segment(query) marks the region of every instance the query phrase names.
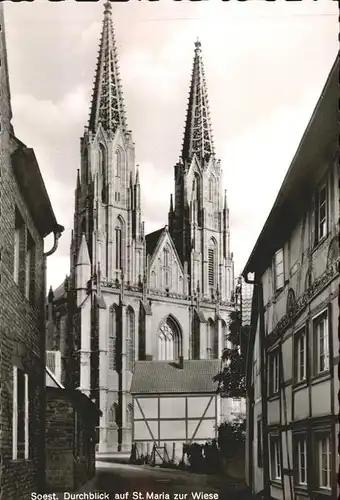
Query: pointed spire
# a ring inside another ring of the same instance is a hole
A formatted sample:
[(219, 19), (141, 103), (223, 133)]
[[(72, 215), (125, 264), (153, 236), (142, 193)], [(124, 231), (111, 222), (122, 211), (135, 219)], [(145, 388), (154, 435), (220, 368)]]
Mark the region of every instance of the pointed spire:
[(139, 165), (137, 165), (136, 172), (136, 182), (135, 180), (136, 185), (139, 185), (140, 184), (139, 179)]
[(86, 240), (85, 234), (82, 234), (81, 242), (79, 250), (78, 255), (77, 265), (91, 265), (89, 254), (88, 247)]
[(127, 129), (122, 90), (119, 76), (117, 52), (112, 17), (112, 8), (110, 2), (104, 3), (104, 17), (95, 78), (91, 107), (89, 125), (89, 129), (93, 132), (95, 132), (100, 123), (105, 130), (114, 132), (120, 126), (124, 133)]
[(224, 195), (224, 210), (227, 210), (227, 191), (225, 188)]
[(213, 135), (210, 120), (210, 115), (207, 91), (201, 47), (201, 43), (198, 39), (195, 43), (195, 50), (193, 68), (190, 87), (189, 98), (185, 128), (182, 153), (183, 160), (190, 160), (195, 152), (200, 159), (209, 159), (210, 155), (214, 153)]
[(80, 181), (80, 172), (78, 168), (77, 171), (77, 189), (80, 189), (81, 182)]

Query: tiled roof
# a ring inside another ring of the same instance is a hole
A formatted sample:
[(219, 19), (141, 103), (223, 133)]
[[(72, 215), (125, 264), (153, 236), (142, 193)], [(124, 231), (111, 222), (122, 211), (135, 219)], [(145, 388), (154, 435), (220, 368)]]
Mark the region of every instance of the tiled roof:
[(146, 238), (146, 250), (148, 255), (152, 256), (154, 251), (155, 250), (160, 237), (164, 230), (164, 226), (162, 228), (146, 235), (145, 240)]
[(213, 377), (220, 371), (220, 360), (217, 359), (213, 360), (184, 360), (182, 369), (176, 362), (156, 361), (136, 361), (131, 387), (131, 393), (136, 394), (143, 394), (147, 393), (151, 394), (170, 393), (215, 393), (217, 388), (217, 383), (213, 381)]

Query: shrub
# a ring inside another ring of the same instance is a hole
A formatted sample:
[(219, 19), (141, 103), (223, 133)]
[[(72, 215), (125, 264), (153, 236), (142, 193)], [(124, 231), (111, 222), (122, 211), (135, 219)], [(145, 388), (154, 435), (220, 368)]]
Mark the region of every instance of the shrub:
[(242, 448), (245, 441), (246, 427), (246, 420), (241, 418), (237, 420), (230, 422), (223, 422), (218, 428), (218, 443), (222, 456), (227, 457), (233, 456)]

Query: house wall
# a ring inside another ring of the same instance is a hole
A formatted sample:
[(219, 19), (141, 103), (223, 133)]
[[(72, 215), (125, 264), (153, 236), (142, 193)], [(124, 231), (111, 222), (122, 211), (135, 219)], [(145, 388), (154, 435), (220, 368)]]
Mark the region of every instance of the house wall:
[[(315, 245), (314, 238), (313, 199), (310, 200), (310, 208), (300, 220), (283, 246), (284, 254), (284, 286), (279, 291), (275, 290), (275, 275), (274, 264), (265, 271), (261, 277), (264, 299), (264, 333), (269, 343), (266, 352), (268, 391), (271, 383), (270, 360), (271, 354), (277, 348), (282, 350), (282, 358), (280, 362), (281, 381), (279, 392), (273, 395), (268, 393), (267, 409), (268, 429), (269, 435), (281, 435), (282, 480), (271, 481), (271, 497), (290, 499), (292, 490), (303, 498), (322, 498), (322, 491), (317, 489), (318, 468), (316, 458), (315, 444), (318, 430), (325, 430), (330, 433), (332, 447), (332, 489), (325, 493), (325, 498), (331, 494), (336, 495), (336, 477), (335, 426), (337, 411), (337, 392), (339, 388), (336, 372), (339, 345), (338, 338), (338, 308), (339, 278), (336, 272), (336, 259), (339, 255), (338, 243), (339, 223), (339, 204), (338, 200), (339, 170), (329, 154), (327, 176), (320, 179), (320, 183), (327, 182), (327, 232), (324, 238)], [(261, 402), (259, 339), (260, 332), (258, 321), (253, 356), (252, 384), (255, 392), (253, 412), (254, 423), (253, 458), (254, 467), (253, 480), (253, 489), (256, 493), (263, 488), (263, 469), (256, 466), (258, 449), (257, 420), (262, 414)], [(329, 347), (329, 369), (317, 376), (313, 373), (316, 360), (313, 321), (322, 311), (327, 311), (328, 317)], [(299, 432), (307, 437), (308, 457), (308, 487), (297, 486), (296, 481), (297, 460), (295, 454), (295, 440)], [(304, 294), (309, 294), (301, 311), (289, 325), (281, 330), (277, 341), (270, 341), (273, 331), (287, 313), (287, 300), (290, 289), (294, 291), (297, 300)], [(306, 328), (307, 336), (306, 356), (307, 374), (305, 381), (297, 383), (296, 374), (297, 353), (296, 344), (297, 335), (302, 328)], [(328, 272), (328, 277), (324, 278), (324, 285), (318, 284), (318, 280)], [(335, 257), (330, 258), (331, 248), (335, 249)], [(270, 468), (274, 459), (270, 453)]]
[(46, 406), (46, 492), (75, 491), (92, 478), (95, 472), (95, 445), (94, 440), (95, 422), (91, 423), (91, 419), (84, 408), (80, 408), (70, 399), (70, 395), (66, 395), (65, 390), (47, 386)]
[(145, 454), (149, 448), (150, 453), (155, 442), (158, 447), (166, 445), (170, 460), (173, 456), (178, 460), (182, 459), (183, 443), (191, 442), (203, 443), (217, 437), (216, 427), (219, 423), (218, 408), (218, 396), (208, 394), (188, 395), (184, 394), (164, 395), (157, 396), (134, 396), (133, 407), (134, 414), (133, 435), (133, 442), (137, 444), (138, 450)]
[[(41, 324), (44, 290), (43, 255), (43, 241), (36, 228), (23, 196), (20, 191), (13, 173), (11, 155), (17, 147), (15, 140), (10, 137), (11, 127), (10, 123), (11, 115), (7, 68), (3, 6), (0, 4), (0, 57), (1, 61), (0, 82), (0, 252), (0, 302), (1, 306), (0, 323), (0, 468), (1, 497), (7, 500), (14, 498), (27, 499), (33, 491), (37, 491), (42, 487), (44, 466), (43, 443), (43, 412), (40, 399), (44, 386), (44, 376), (41, 367), (44, 359), (41, 344), (44, 333)], [(12, 460), (13, 379), (13, 365), (24, 370), (28, 375), (30, 396), (29, 415), (30, 422), (29, 431), (30, 454), (28, 460)], [(32, 275), (34, 295), (31, 302), (25, 298), (25, 270), (21, 268), (18, 286), (14, 281), (13, 275), (14, 263), (14, 244), (15, 206), (19, 210), (23, 220), (22, 239), (20, 251), (20, 260), (24, 263), (27, 241), (27, 230), (35, 242), (35, 267)]]

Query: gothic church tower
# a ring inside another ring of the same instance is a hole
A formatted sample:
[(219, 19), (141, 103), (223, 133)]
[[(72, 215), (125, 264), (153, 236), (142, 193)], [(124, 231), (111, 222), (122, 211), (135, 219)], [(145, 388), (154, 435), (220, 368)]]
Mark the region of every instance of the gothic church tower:
[[(92, 274), (99, 270), (102, 278), (110, 280), (121, 280), (123, 275), (125, 282), (138, 283), (142, 274), (143, 256), (143, 227), (141, 221), (140, 192), (139, 176), (135, 169), (135, 148), (131, 134), (127, 129), (122, 88), (119, 76), (118, 63), (111, 10), (111, 6), (108, 2), (105, 6), (103, 25), (93, 91), (89, 123), (81, 140), (81, 170), (78, 174), (75, 198), (74, 230), (71, 246), (71, 267), (74, 271), (77, 266), (82, 237), (84, 235), (90, 261)], [(72, 279), (75, 286), (75, 272)], [(83, 284), (78, 283), (77, 288)]]
[(189, 294), (193, 295), (198, 291), (204, 298), (218, 298), (223, 301), (229, 300), (233, 286), (233, 260), (230, 251), (229, 212), (225, 192), (222, 196), (222, 172), (220, 162), (215, 155), (207, 91), (201, 48), (201, 44), (198, 40), (195, 44), (195, 50), (182, 152), (179, 163), (175, 167), (175, 207), (171, 198), (169, 216), (169, 228), (182, 262), (188, 262), (189, 278)]

